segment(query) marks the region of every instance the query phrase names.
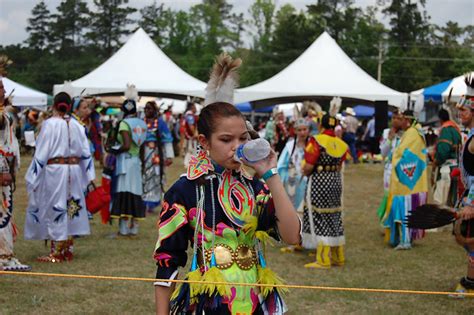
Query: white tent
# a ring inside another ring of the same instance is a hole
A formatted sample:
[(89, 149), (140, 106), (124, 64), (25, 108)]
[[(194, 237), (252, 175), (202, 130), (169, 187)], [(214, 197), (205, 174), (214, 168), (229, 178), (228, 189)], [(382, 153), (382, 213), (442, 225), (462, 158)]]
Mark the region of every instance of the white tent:
[(306, 98), (326, 97), (339, 96), (343, 98), (371, 101), (386, 101), (391, 105), (398, 107), (406, 106), (407, 95), (394, 90), (380, 83), (365, 72), (349, 58), (328, 33), (324, 32), (304, 53), (279, 73), (264, 81), (248, 87), (237, 90), (235, 97), (235, 103), (250, 102), (258, 105), (285, 103)]
[[(84, 95), (103, 94), (120, 94), (125, 91), (127, 83), (134, 84), (140, 94), (157, 95), (167, 95), (177, 97), (195, 96), (196, 97), (204, 97), (204, 91), (206, 84), (188, 74), (175, 64), (170, 58), (166, 56), (141, 27), (139, 28), (117, 52), (100, 66), (88, 74), (76, 80), (71, 82), (75, 95), (79, 95), (85, 88)], [(63, 89), (63, 84), (54, 85), (54, 95)]]
[(13, 90), (12, 98), (12, 102), (14, 106), (47, 106), (47, 94), (35, 90), (20, 84), (8, 78), (4, 77), (2, 80), (4, 86), (5, 92), (5, 96), (9, 96)]

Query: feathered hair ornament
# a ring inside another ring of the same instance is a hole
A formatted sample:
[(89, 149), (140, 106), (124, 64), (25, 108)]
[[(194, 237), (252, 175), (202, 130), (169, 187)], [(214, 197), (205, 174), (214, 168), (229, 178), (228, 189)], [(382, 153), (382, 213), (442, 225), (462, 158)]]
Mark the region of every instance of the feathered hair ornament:
[(340, 110), (342, 103), (342, 99), (339, 97), (334, 97), (330, 102), (329, 115), (333, 117), (337, 116), (336, 115)]
[(7, 75), (7, 68), (14, 62), (7, 57), (9, 56), (4, 55), (0, 55), (0, 77), (6, 77)]
[(466, 85), (466, 91), (465, 95), (463, 95), (456, 106), (458, 108), (464, 107), (468, 108), (472, 110), (474, 109), (474, 76), (470, 73), (465, 75), (465, 79), (464, 81)]
[(124, 91), (124, 95), (127, 100), (131, 100), (136, 101), (138, 100), (138, 90), (137, 90), (135, 85), (133, 84), (128, 84), (127, 82), (125, 93)]
[(223, 102), (233, 104), (233, 93), (239, 82), (239, 76), (236, 70), (239, 68), (242, 62), (240, 58), (234, 59), (226, 53), (223, 53), (217, 57), (214, 65), (210, 74), (210, 78), (207, 85), (204, 106), (218, 102)]

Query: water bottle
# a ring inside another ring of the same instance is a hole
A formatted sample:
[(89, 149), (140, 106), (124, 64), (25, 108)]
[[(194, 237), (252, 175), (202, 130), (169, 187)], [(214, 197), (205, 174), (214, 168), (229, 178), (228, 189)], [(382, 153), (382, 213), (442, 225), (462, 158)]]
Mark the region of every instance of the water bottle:
[(261, 160), (265, 159), (270, 153), (271, 148), (270, 143), (266, 140), (262, 138), (257, 138), (239, 146), (236, 151), (234, 157), (235, 160), (241, 162), (241, 158), (242, 159), (249, 163), (254, 163)]

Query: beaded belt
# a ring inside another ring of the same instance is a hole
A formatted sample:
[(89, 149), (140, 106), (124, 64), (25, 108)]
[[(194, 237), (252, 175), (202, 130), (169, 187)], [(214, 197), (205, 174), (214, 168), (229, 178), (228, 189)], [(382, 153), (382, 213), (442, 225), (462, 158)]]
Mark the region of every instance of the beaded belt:
[(79, 164), (80, 160), (80, 158), (78, 157), (57, 157), (55, 158), (49, 159), (47, 163), (48, 165), (55, 164), (63, 164), (70, 165)]
[[(249, 270), (257, 264), (257, 257), (255, 249), (251, 248), (250, 246), (241, 244), (234, 250), (229, 246), (225, 244), (217, 244), (214, 248), (214, 252), (216, 263), (218, 268), (222, 270), (230, 268), (234, 263), (242, 270)], [(204, 251), (204, 256), (207, 263), (210, 263), (211, 259), (212, 251), (213, 250), (209, 249)], [(199, 263), (202, 265), (202, 255), (197, 255), (201, 260)]]
[(317, 173), (328, 172), (334, 172), (342, 170), (340, 165), (319, 165), (316, 167), (316, 171)]

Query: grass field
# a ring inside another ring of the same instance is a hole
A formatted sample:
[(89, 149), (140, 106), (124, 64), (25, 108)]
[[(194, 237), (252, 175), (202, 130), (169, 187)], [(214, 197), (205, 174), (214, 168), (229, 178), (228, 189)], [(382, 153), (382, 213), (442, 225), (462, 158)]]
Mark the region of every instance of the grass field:
[[(269, 248), (269, 265), (289, 283), (298, 284), (343, 287), (422, 290), (429, 291), (450, 291), (466, 271), (466, 260), (464, 251), (456, 244), (449, 232), (429, 233), (409, 251), (395, 251), (383, 244), (382, 231), (377, 221), (376, 210), (382, 195), (382, 165), (349, 165), (345, 173), (345, 195), (346, 265), (328, 270), (309, 270), (301, 267), (312, 259), (307, 253), (281, 254), (278, 247)], [(154, 291), (151, 283), (131, 281), (78, 280), (54, 278), (0, 275), (0, 314), (152, 314), (154, 310)], [(36, 257), (49, 251), (41, 241), (25, 241), (22, 236), (27, 199), (23, 176), (30, 160), (27, 156), (23, 160), (15, 200), (15, 220), (21, 232), (15, 244), (16, 255), (21, 261), (32, 265), (34, 272), (61, 273), (151, 278), (156, 273), (152, 254), (156, 238), (156, 215), (149, 216), (141, 225), (140, 235), (133, 239), (111, 239), (107, 237), (117, 231), (117, 225), (102, 225), (98, 216), (91, 221), (92, 235), (75, 241), (76, 256), (72, 262), (60, 264), (48, 264), (35, 262)], [(347, 292), (292, 289), (286, 298), (290, 314), (340, 314), (345, 313), (368, 314), (474, 314), (474, 299), (455, 300), (442, 296)], [(181, 159), (176, 159), (174, 164), (169, 170), (169, 183), (173, 182), (183, 170)]]

